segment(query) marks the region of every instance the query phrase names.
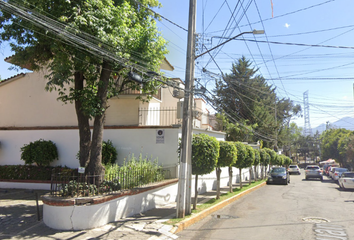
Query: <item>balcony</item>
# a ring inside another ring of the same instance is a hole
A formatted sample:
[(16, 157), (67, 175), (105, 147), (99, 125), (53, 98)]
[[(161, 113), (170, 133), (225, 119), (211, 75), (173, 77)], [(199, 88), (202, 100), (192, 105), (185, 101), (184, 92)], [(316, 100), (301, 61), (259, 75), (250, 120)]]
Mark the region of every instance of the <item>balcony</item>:
[[(182, 118), (179, 117), (177, 113), (177, 108), (171, 107), (165, 108), (139, 108), (139, 126), (163, 126), (182, 125)], [(210, 120), (212, 116), (210, 114), (197, 111), (194, 111), (193, 122), (193, 127), (198, 128), (205, 128), (212, 129), (210, 125)]]

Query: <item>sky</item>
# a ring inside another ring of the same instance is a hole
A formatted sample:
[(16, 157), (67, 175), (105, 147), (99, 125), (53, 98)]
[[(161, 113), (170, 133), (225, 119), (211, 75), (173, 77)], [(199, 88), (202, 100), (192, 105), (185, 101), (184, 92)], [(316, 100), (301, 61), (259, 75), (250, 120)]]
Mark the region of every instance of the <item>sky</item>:
[[(354, 1), (348, 0), (308, 0), (304, 1), (286, 0), (245, 0), (241, 1), (221, 0), (197, 0), (197, 19), (196, 26), (200, 41), (206, 48), (199, 47), (197, 54), (205, 51), (226, 40), (219, 37), (233, 37), (243, 32), (248, 32), (254, 29), (266, 31), (264, 35), (244, 34), (233, 41), (229, 42), (212, 52), (214, 60), (207, 54), (196, 60), (195, 77), (212, 89), (213, 81), (210, 75), (214, 76), (230, 73), (231, 65), (243, 55), (252, 62), (254, 67), (259, 68), (258, 74), (262, 75), (269, 84), (276, 87), (278, 98), (289, 98), (296, 104), (301, 104), (303, 109), (304, 94), (307, 90), (309, 107), (310, 126), (314, 128), (328, 121), (332, 123), (345, 116), (354, 117), (353, 104), (354, 60), (354, 16), (352, 12), (354, 8)], [(168, 19), (158, 23), (159, 28), (168, 43), (169, 53), (166, 58), (176, 69), (172, 72), (166, 74), (170, 77), (178, 77), (184, 80), (185, 76), (185, 68), (189, 6), (189, 0), (172, 1), (168, 0), (161, 0), (163, 7), (155, 11)], [(299, 127), (304, 127), (304, 117), (293, 120)], [(208, 74), (201, 73), (203, 68), (207, 70)], [(254, 42), (255, 40), (264, 42)]]
[[(197, 0), (197, 19), (196, 26), (199, 36), (199, 51), (195, 54), (200, 54), (222, 42), (243, 32), (249, 32), (254, 29), (266, 31), (264, 35), (243, 34), (235, 40), (231, 41), (214, 51), (201, 57), (196, 61), (195, 78), (210, 90), (214, 89), (214, 79), (223, 74), (230, 73), (231, 65), (241, 57), (245, 56), (266, 80), (268, 84), (276, 87), (278, 98), (289, 98), (296, 104), (301, 104), (303, 109), (304, 93), (308, 92), (310, 126), (314, 128), (327, 122), (333, 123), (343, 117), (354, 117), (353, 104), (354, 62), (354, 17), (353, 13), (354, 1), (350, 0), (244, 0), (237, 1), (224, 0)], [(169, 53), (166, 57), (176, 70), (166, 73), (167, 77), (185, 78), (187, 35), (189, 7), (189, 0), (160, 0), (162, 7), (154, 10), (162, 16), (162, 21), (157, 23), (159, 30), (168, 43), (167, 48)], [(2, 60), (12, 54), (7, 42), (0, 45), (0, 75), (3, 80), (19, 73), (7, 69), (12, 66)], [(304, 127), (304, 118), (298, 118), (293, 120), (299, 127)]]

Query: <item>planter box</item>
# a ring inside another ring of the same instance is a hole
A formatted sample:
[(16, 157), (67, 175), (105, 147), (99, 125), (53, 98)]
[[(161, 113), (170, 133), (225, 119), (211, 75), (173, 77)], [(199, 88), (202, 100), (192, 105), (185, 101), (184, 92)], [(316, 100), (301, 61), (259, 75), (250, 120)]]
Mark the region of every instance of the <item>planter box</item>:
[(43, 221), (50, 228), (62, 230), (84, 230), (99, 227), (111, 222), (156, 208), (156, 206), (176, 202), (178, 183), (177, 179), (168, 180), (149, 186), (102, 196), (73, 198), (66, 198), (54, 197), (47, 195), (42, 198), (43, 204)]

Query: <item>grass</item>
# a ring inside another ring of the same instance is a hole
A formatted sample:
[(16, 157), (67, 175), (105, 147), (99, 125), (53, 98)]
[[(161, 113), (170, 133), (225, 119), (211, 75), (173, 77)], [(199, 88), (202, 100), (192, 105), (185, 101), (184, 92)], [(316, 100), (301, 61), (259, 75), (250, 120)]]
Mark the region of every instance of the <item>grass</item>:
[(188, 215), (183, 218), (174, 218), (169, 220), (165, 222), (164, 223), (168, 225), (174, 225), (190, 217), (194, 214), (198, 213), (215, 205), (223, 201), (241, 193), (245, 191), (266, 181), (267, 180), (259, 180), (255, 182), (254, 182), (249, 185), (243, 185), (243, 188), (235, 188), (233, 189), (233, 193), (228, 192), (228, 193), (221, 194), (220, 199), (214, 199), (216, 198), (211, 199), (207, 202), (196, 206), (197, 209), (193, 210), (191, 215)]

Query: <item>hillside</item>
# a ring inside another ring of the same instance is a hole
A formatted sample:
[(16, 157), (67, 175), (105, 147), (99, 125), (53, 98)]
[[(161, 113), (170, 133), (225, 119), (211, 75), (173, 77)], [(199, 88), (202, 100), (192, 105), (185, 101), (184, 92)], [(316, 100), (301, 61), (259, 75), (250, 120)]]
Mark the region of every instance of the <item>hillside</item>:
[[(331, 127), (338, 128), (344, 128), (349, 130), (354, 131), (354, 118), (350, 117), (345, 117), (335, 122), (331, 123), (330, 124)], [(315, 134), (317, 130), (320, 134), (324, 131), (326, 130), (326, 124), (322, 124), (316, 127), (317, 128), (312, 128), (312, 133)]]

